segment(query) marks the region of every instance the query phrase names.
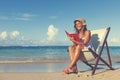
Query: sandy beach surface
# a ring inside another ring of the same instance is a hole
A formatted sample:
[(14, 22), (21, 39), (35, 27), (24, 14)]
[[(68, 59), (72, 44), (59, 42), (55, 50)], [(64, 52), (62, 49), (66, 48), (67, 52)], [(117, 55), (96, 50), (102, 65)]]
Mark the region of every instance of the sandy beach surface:
[(0, 73), (0, 80), (120, 80), (120, 69), (118, 68), (119, 69), (111, 70), (105, 69), (101, 69), (96, 71), (95, 75), (91, 75), (91, 71), (80, 72), (77, 74), (63, 74), (59, 72), (55, 72), (51, 73), (53, 72), (45, 73), (19, 73), (15, 72), (11, 73), (13, 72), (7, 73)]
[[(11, 61), (13, 62), (1, 62), (0, 65), (0, 80), (120, 80), (120, 58), (117, 58), (117, 57), (112, 60), (113, 64), (113, 66), (114, 70), (109, 70), (107, 66), (106, 68), (105, 65), (103, 68), (101, 67), (96, 70), (95, 75), (91, 75), (91, 73), (92, 71), (86, 67), (82, 65), (78, 65), (79, 70), (78, 74), (64, 74), (60, 71), (63, 69), (68, 65), (68, 61), (63, 60), (65, 61), (59, 62), (62, 60), (58, 61), (58, 60), (54, 62), (49, 60), (49, 62), (44, 60), (45, 61), (39, 62), (27, 62), (23, 63), (23, 62), (18, 63)], [(82, 66), (86, 68), (88, 70), (85, 70), (81, 71)]]

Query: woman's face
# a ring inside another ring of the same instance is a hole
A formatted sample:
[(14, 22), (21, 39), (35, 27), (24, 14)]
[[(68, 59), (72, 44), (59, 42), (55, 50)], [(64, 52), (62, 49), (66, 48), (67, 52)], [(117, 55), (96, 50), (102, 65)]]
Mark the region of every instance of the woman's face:
[(77, 30), (81, 30), (83, 27), (82, 23), (78, 21), (76, 21), (75, 24), (75, 26)]

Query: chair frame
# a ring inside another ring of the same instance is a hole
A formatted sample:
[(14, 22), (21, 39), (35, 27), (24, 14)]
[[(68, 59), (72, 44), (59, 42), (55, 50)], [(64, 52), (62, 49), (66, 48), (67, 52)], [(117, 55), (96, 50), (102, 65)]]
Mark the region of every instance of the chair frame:
[[(86, 61), (81, 61), (90, 67), (92, 68), (92, 75), (94, 75), (98, 64), (100, 60), (108, 67), (112, 70), (115, 70), (112, 68), (112, 64), (109, 50), (108, 46), (107, 39), (110, 29), (110, 27), (109, 27), (105, 30), (107, 30), (107, 33), (106, 34), (103, 42), (99, 53), (98, 54), (95, 52), (94, 52), (90, 49), (89, 49), (93, 54), (97, 56), (96, 59), (95, 65), (93, 66)], [(107, 62), (101, 57), (102, 53), (104, 47), (107, 47), (106, 48), (108, 58), (108, 62)], [(105, 46), (105, 45), (106, 45), (107, 46)]]

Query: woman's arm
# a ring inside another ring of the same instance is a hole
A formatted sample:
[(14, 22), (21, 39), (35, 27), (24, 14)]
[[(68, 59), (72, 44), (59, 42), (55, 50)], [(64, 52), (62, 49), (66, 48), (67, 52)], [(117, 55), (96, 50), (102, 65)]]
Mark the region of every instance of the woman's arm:
[(84, 39), (84, 43), (83, 41), (84, 45), (88, 44), (89, 41), (91, 37), (91, 33), (90, 30), (87, 30), (85, 33)]
[(79, 42), (74, 39), (73, 37), (69, 37), (69, 38), (74, 44), (78, 44), (79, 45), (83, 44), (83, 42), (80, 42), (79, 40)]
[(69, 37), (70, 40), (75, 44), (82, 45), (86, 45), (89, 41), (91, 37), (91, 32), (88, 30), (87, 30), (84, 35), (84, 41), (83, 42), (79, 42), (74, 39), (73, 37)]

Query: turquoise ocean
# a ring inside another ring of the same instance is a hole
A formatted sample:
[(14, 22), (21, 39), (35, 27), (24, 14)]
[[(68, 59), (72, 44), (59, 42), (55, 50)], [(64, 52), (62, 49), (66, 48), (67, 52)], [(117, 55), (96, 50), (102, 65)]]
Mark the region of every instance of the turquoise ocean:
[(3, 47), (4, 46), (0, 47), (0, 60), (4, 60), (2, 61), (7, 60), (34, 60), (49, 59), (61, 59), (68, 58), (67, 50), (67, 46), (5, 46)]
[[(54, 72), (59, 71), (65, 67), (70, 63), (66, 62), (53, 62), (56, 60), (65, 60), (69, 59), (69, 54), (68, 56), (67, 50), (68, 46), (0, 46), (0, 72)], [(109, 48), (110, 54), (112, 59), (119, 59), (118, 62), (113, 63), (113, 66), (116, 68), (120, 66), (120, 46), (110, 46)], [(106, 50), (103, 50), (103, 52), (102, 57), (106, 58)], [(39, 63), (39, 61), (41, 61), (42, 60), (51, 60), (51, 62), (45, 62)], [(15, 63), (13, 63), (9, 64), (9, 61), (15, 61)], [(33, 63), (25, 63), (27, 61), (32, 61)], [(16, 63), (20, 61), (23, 61), (23, 63)], [(38, 63), (35, 63), (33, 62), (37, 62)], [(83, 70), (85, 69), (80, 69)], [(59, 65), (59, 69), (58, 67)]]
[[(67, 50), (68, 46), (26, 46), (28, 47), (24, 46), (1, 46), (0, 49), (0, 60), (3, 60), (1, 61), (6, 60), (29, 60), (34, 59), (32, 60), (47, 59), (67, 59), (68, 57), (68, 55)], [(120, 47), (118, 46), (110, 46), (109, 49), (111, 56), (112, 57), (120, 56)], [(101, 55), (105, 56), (106, 55), (105, 50), (103, 50), (103, 54)]]

